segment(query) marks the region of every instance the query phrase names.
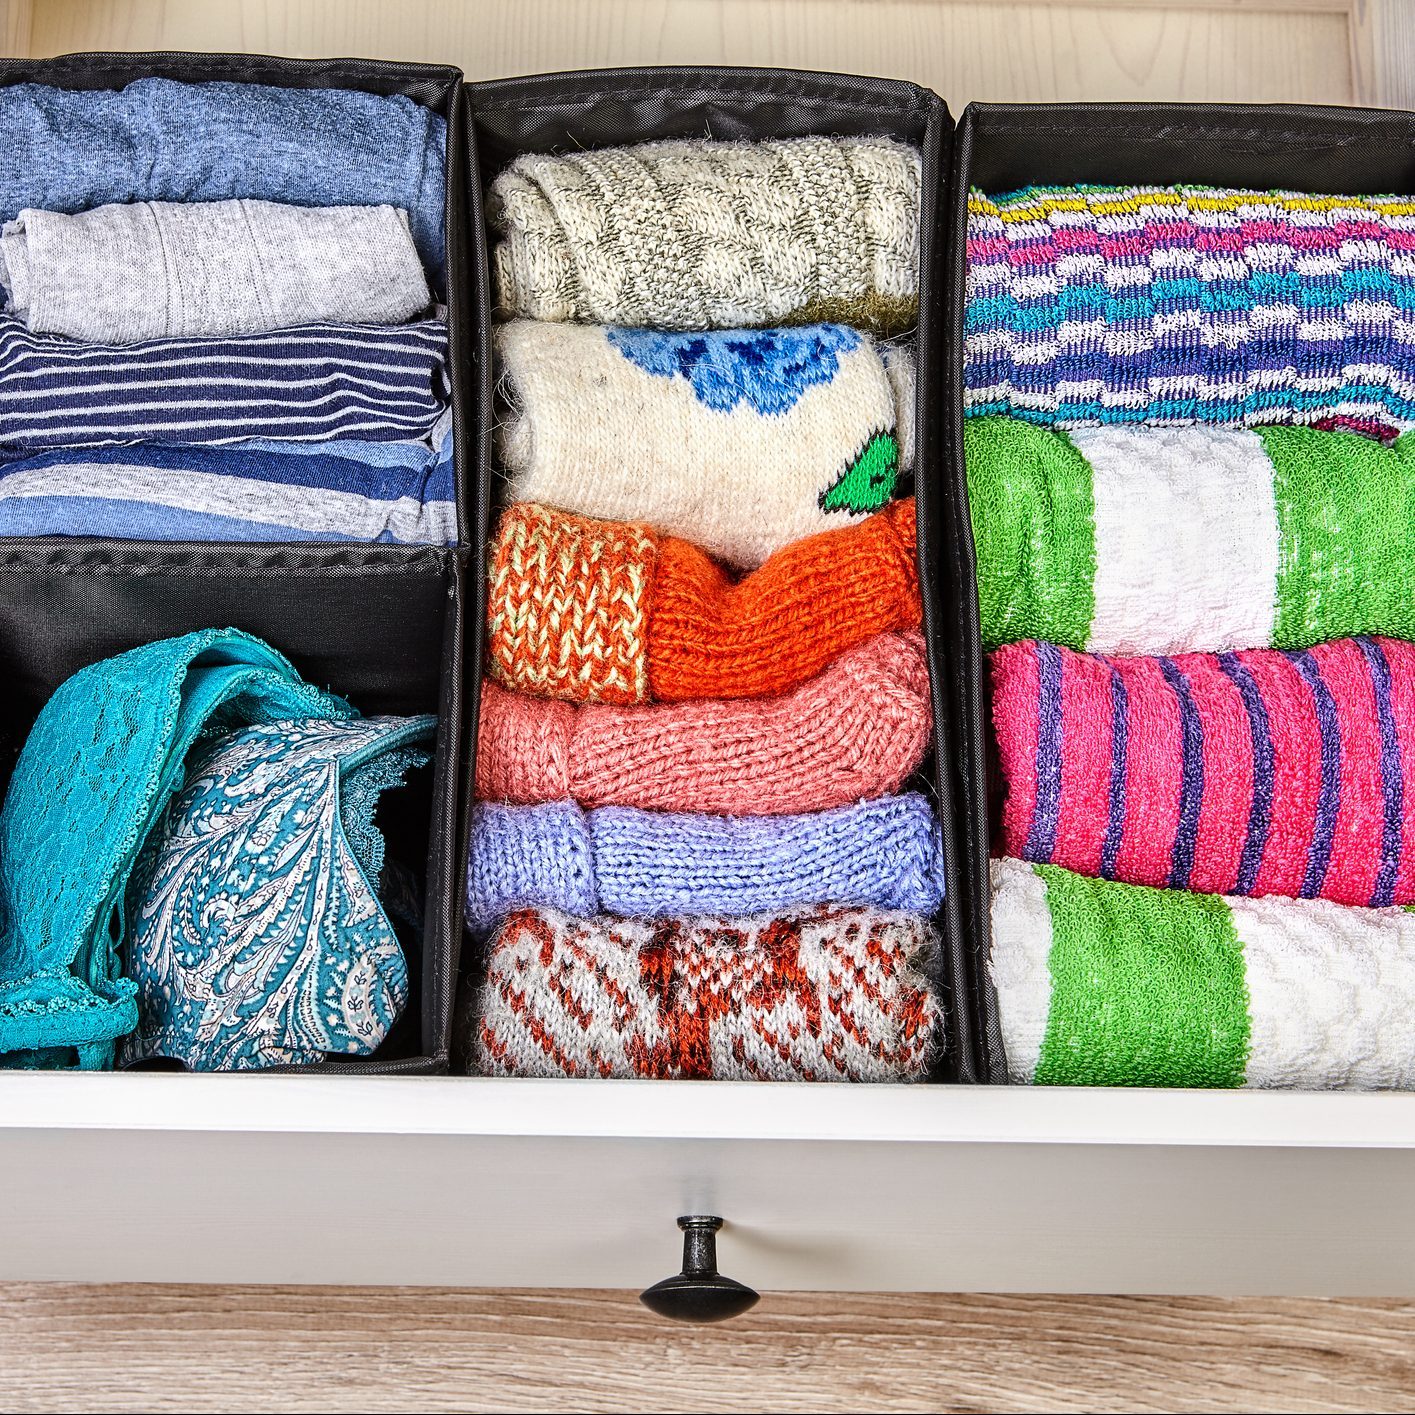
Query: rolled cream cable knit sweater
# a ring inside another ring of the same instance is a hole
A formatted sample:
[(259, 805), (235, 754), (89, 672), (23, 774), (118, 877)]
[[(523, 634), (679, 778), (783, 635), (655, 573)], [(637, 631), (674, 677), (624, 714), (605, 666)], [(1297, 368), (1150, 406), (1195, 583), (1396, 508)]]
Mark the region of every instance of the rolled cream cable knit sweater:
[(432, 300), (405, 211), (388, 206), (315, 208), (252, 199), (190, 204), (149, 202), (106, 205), (73, 216), (27, 208), (0, 233), (0, 275), (11, 309), (35, 332), (107, 344), (171, 337), (207, 337), (257, 333), (320, 322), (371, 325), (399, 325), (426, 312)]
[(765, 142), (674, 141), (559, 155), (522, 154), (491, 183), (487, 218), (502, 238), (492, 253), (498, 303), (503, 314), (545, 320), (684, 330), (834, 321), (878, 332), (903, 331), (917, 322), (921, 163), (917, 150), (879, 137), (809, 137)]
[(930, 983), (938, 961), (938, 940), (928, 923), (914, 915), (866, 909), (828, 909), (776, 916), (697, 916), (650, 922), (607, 918), (576, 920), (551, 909), (519, 911), (500, 928), (490, 944), (485, 983), (464, 1016), (463, 1051), (481, 1074), (539, 1077), (895, 1082), (921, 1080), (943, 1040), (944, 1018)]
[[(913, 418), (911, 381), (896, 352), (893, 380), (873, 342), (845, 325), (681, 333), (518, 320), (498, 327), (494, 341), (509, 412), (499, 430), (499, 454), (512, 498), (611, 520), (632, 519), (693, 542), (734, 567), (751, 569), (794, 540), (862, 518), (886, 504), (894, 494), (900, 467), (897, 423)], [(911, 396), (908, 412), (896, 411), (896, 383)]]

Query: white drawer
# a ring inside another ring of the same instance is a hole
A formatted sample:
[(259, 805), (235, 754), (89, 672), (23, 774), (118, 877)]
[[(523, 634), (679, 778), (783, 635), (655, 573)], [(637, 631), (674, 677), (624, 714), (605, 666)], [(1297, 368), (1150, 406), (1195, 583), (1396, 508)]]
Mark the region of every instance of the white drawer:
[(678, 1268), (677, 1214), (708, 1212), (727, 1218), (718, 1251), (724, 1273), (761, 1289), (948, 1290), (1415, 1295), (1415, 1094), (1367, 1095), (483, 1080), (468, 1078), (365, 1078), (0, 1074), (0, 1278), (25, 1280), (258, 1282), (641, 1288)]

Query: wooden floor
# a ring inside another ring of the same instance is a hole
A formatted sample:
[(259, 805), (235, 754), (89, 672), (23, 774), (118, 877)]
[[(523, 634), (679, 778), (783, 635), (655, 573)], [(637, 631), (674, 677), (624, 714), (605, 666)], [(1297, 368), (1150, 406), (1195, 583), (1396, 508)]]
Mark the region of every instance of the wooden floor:
[(1188, 1298), (768, 1295), (752, 1314), (720, 1328), (682, 1328), (652, 1317), (627, 1293), (298, 1288), (92, 1287), (35, 1284), (0, 1287), (0, 1407), (7, 1411), (542, 1411), (737, 1410), (1038, 1411), (1415, 1411), (1415, 1303), (1355, 1300), (1246, 1302)]

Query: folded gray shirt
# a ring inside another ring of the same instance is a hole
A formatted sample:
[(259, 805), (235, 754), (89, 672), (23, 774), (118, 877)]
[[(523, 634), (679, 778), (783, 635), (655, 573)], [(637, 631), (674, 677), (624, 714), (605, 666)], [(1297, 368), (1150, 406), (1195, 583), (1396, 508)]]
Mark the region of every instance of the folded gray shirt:
[(304, 207), (254, 199), (187, 204), (143, 202), (105, 205), (72, 216), (28, 208), (0, 231), (0, 277), (11, 309), (33, 331), (100, 343), (123, 343), (165, 337), (205, 337), (258, 333), (310, 323), (389, 325), (410, 321), (426, 311), (432, 300), (405, 211), (389, 206)]

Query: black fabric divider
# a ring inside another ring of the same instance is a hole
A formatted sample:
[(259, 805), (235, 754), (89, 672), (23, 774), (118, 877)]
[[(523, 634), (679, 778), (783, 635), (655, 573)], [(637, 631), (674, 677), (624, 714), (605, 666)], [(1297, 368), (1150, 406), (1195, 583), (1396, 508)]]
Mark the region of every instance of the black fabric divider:
[(456, 552), (432, 548), (399, 550), (395, 557), (326, 546), (270, 555), (216, 546), (10, 541), (0, 559), (0, 659), (9, 687), (0, 717), (0, 787), (8, 778), (35, 716), (59, 684), (79, 668), (145, 643), (207, 627), (236, 627), (266, 640), (291, 659), (306, 680), (341, 694), (365, 713), (439, 713), (440, 725), (433, 769), (415, 774), (406, 790), (389, 794), (379, 811), (390, 857), (425, 881), (426, 908), (421, 942), (404, 935), (412, 992), (405, 1020), (371, 1060), (329, 1062), (339, 1070), (383, 1070), (386, 1063), (444, 1067), (460, 900), (456, 859), (461, 591)]
[(990, 944), (988, 857), (999, 794), (986, 709), (986, 682), (978, 623), (974, 552), (962, 454), (964, 313), (968, 192), (973, 186), (993, 195), (1031, 185), (1202, 185), (1329, 194), (1415, 193), (1415, 114), (1393, 111), (1283, 105), (1141, 104), (972, 104), (962, 114), (955, 143), (949, 220), (947, 278), (950, 308), (943, 337), (947, 339), (944, 478), (955, 490), (944, 502), (963, 509), (952, 531), (964, 572), (959, 582), (975, 586), (954, 604), (961, 707), (958, 740), (963, 759), (962, 835), (968, 853), (962, 888), (972, 945), (967, 954), (967, 990), (973, 1004), (979, 1076), (992, 1083), (1007, 1083), (1006, 1061), (986, 961)]
[[(234, 625), (267, 640), (292, 659), (305, 678), (347, 696), (363, 713), (439, 713), (434, 765), (385, 798), (379, 812), (390, 859), (406, 864), (425, 883), (426, 907), (421, 941), (404, 935), (412, 990), (406, 1014), (372, 1059), (331, 1061), (319, 1069), (367, 1073), (445, 1071), (457, 942), (461, 935), (460, 799), (466, 722), (462, 711), (463, 566), (457, 547), (298, 543), (278, 545), (159, 543), (83, 538), (0, 539), (0, 661), (12, 690), (0, 711), (0, 778), (6, 781), (37, 710), (62, 680), (79, 667), (144, 642), (205, 627)], [(459, 537), (468, 535), (471, 426), (459, 368), (476, 361), (468, 267), (465, 119), (460, 71), (453, 67), (352, 59), (302, 60), (246, 55), (114, 53), (0, 62), (0, 85), (32, 81), (72, 89), (119, 88), (141, 77), (354, 89), (405, 96), (440, 113), (448, 122), (446, 206), (448, 326)]]
[(961, 558), (956, 526), (968, 513), (950, 475), (950, 449), (940, 412), (944, 405), (943, 340), (946, 336), (941, 202), (951, 154), (952, 123), (943, 101), (927, 90), (895, 80), (771, 69), (686, 67), (581, 71), (468, 84), (472, 233), (480, 359), (474, 558), (473, 651), (467, 656), (468, 721), (475, 721), (482, 657), (480, 631), (485, 609), (481, 572), (494, 477), (489, 439), (494, 417), (488, 338), (493, 307), (487, 255), (494, 236), (481, 219), (485, 187), (519, 153), (566, 151), (684, 137), (746, 140), (813, 135), (878, 135), (917, 145), (924, 156), (915, 486), (918, 499), (919, 557), (935, 714), (935, 752), (920, 781), (939, 803), (948, 874), (947, 898), (937, 920), (945, 943), (941, 985), (948, 1013), (949, 1045), (937, 1078), (969, 1082), (978, 1078), (973, 1021), (963, 970), (973, 945), (964, 927), (956, 814), (963, 797), (957, 771), (956, 725), (964, 699), (960, 698), (954, 603), (974, 597), (970, 566)]

